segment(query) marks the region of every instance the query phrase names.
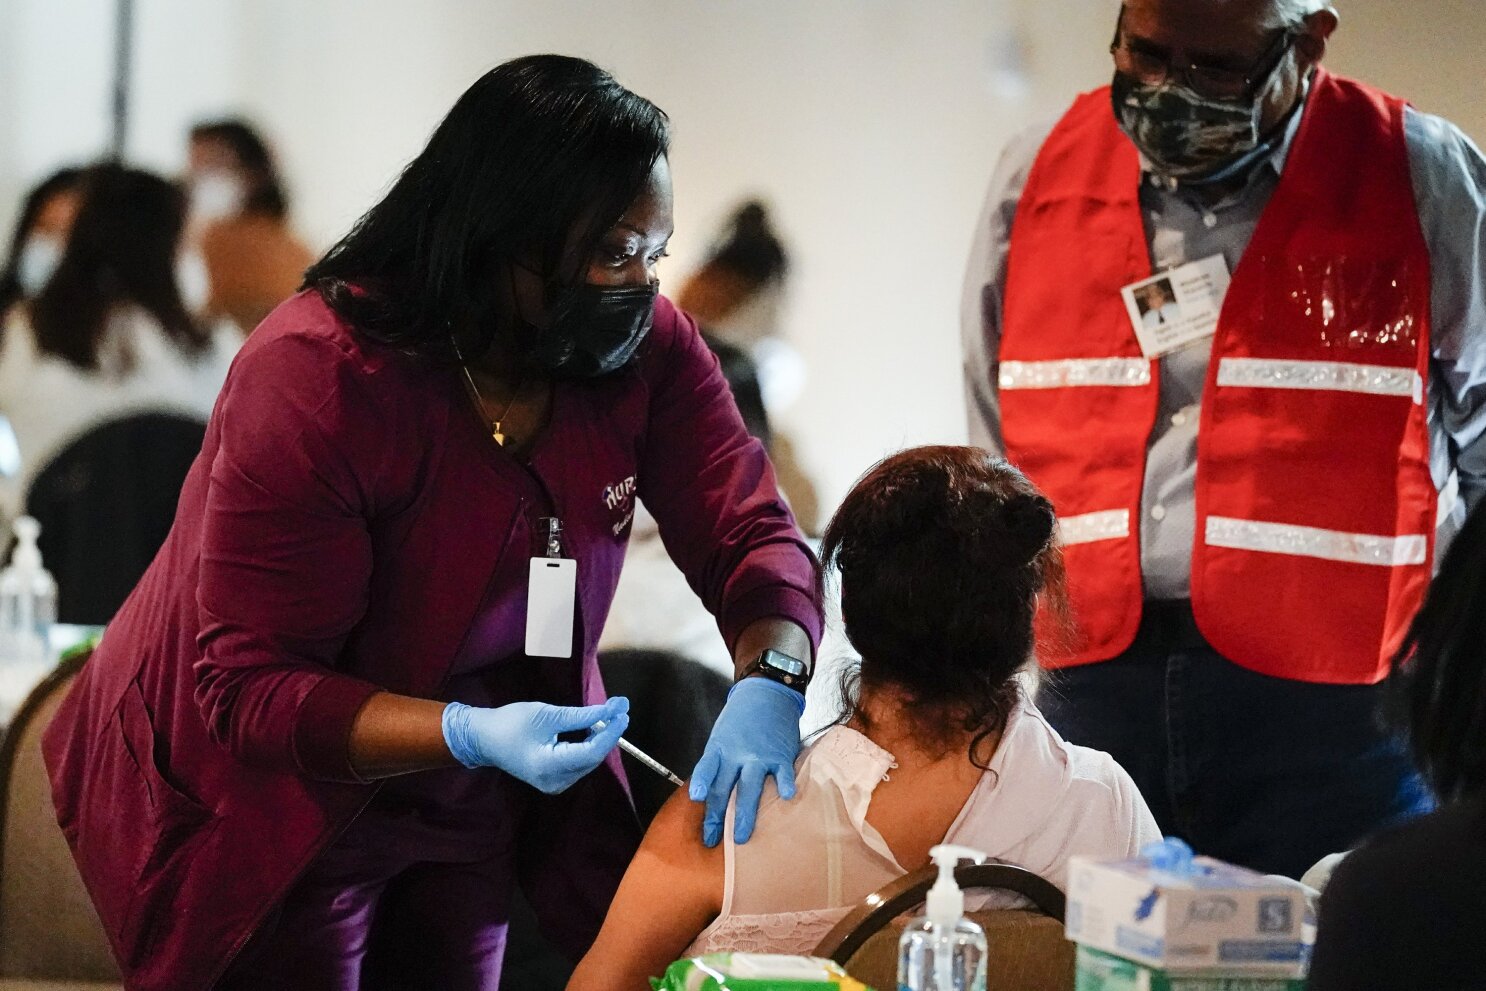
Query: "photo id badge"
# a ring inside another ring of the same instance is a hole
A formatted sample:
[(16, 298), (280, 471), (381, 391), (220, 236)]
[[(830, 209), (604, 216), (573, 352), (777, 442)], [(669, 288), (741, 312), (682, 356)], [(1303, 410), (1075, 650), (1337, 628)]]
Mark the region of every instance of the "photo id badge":
[(1222, 255), (1213, 256), (1169, 270), (1123, 288), (1121, 293), (1138, 341), (1146, 358), (1153, 360), (1185, 346), (1213, 336), (1230, 281), (1227, 265)]
[(525, 653), (530, 656), (567, 658), (573, 655), (573, 633), (576, 587), (576, 561), (572, 559), (543, 557), (530, 559), (530, 568), (525, 642)]

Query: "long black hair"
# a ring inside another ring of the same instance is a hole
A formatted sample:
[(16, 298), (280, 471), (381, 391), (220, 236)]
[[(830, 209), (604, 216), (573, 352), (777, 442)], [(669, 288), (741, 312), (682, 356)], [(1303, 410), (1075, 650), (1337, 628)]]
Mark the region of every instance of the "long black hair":
[(272, 154), (267, 143), (252, 125), (239, 117), (199, 123), (192, 127), (190, 137), (192, 141), (218, 141), (230, 149), (239, 166), (249, 177), (247, 193), (242, 209), (244, 213), (256, 214), (281, 219), (288, 214), (288, 199)]
[(82, 168), (68, 167), (56, 171), (27, 193), (9, 243), (9, 252), (4, 265), (0, 270), (0, 315), (5, 312), (24, 295), (19, 279), (19, 262), (23, 247), (45, 205), (56, 196), (76, 188), (83, 174)]
[(184, 307), (176, 280), (176, 259), (184, 226), (186, 201), (180, 188), (155, 175), (114, 163), (91, 167), (81, 180), (82, 201), (63, 257), (43, 292), (31, 303), (31, 324), (39, 351), (60, 356), (79, 368), (98, 369), (99, 347), (112, 314), (117, 306), (132, 304), (150, 313), (168, 337), (189, 353), (202, 351), (210, 338)]
[(464, 93), (387, 194), (306, 275), (306, 280), (343, 319), (374, 340), (424, 354), (449, 358), (451, 332), (468, 327), (474, 332), (473, 352), (485, 351), (497, 334), (494, 305), (500, 267), (528, 252), (549, 279), (557, 277), (576, 249), (584, 259), (640, 193), (657, 159), (668, 153), (669, 118), (653, 104), (619, 85), (609, 74), (581, 58), (538, 54), (509, 61), (488, 72)]
[(1486, 504), (1472, 512), (1446, 554), (1426, 598), (1395, 658), (1389, 693), (1395, 719), (1407, 732), (1415, 762), (1437, 795), (1447, 802), (1486, 794)]

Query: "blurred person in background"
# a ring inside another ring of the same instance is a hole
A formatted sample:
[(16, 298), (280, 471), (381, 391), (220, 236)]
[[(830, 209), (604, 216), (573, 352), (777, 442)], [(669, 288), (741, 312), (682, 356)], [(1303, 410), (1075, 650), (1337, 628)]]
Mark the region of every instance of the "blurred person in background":
[(206, 314), (229, 319), (246, 335), (278, 304), (296, 292), (313, 257), (289, 226), (289, 200), (268, 144), (249, 123), (236, 118), (197, 124), (190, 132), (188, 184), (191, 224), (211, 277), (212, 290)]
[(1414, 760), (1442, 805), (1438, 810), (1415, 821), (1376, 834), (1337, 865), (1323, 894), (1308, 987), (1313, 991), (1392, 991), (1403, 988), (1457, 991), (1486, 987), (1486, 968), (1480, 959), (1482, 933), (1486, 933), (1486, 507), (1475, 508), (1449, 550), (1396, 658), (1389, 694), (1395, 722), (1405, 731)]
[(9, 253), (0, 272), (0, 321), (17, 304), (38, 295), (60, 262), (78, 207), (78, 187), (83, 171), (78, 168), (64, 168), (53, 173), (32, 189), (25, 198), (9, 244)]
[[(0, 270), (0, 338), (13, 309), (37, 295), (46, 284), (60, 259), (77, 210), (77, 187), (82, 169), (68, 167), (54, 172), (31, 190), (24, 199), (9, 244), (9, 251)], [(8, 418), (0, 411), (0, 481), (0, 488), (13, 484), (22, 468), (18, 442)], [(0, 511), (0, 523), (5, 519)]]
[(752, 199), (739, 206), (729, 218), (701, 266), (682, 284), (676, 302), (697, 319), (703, 330), (716, 339), (746, 352), (755, 364), (764, 404), (776, 421), (770, 454), (782, 489), (802, 529), (811, 536), (818, 532), (819, 504), (813, 481), (800, 465), (792, 439), (776, 427), (779, 414), (795, 401), (805, 385), (805, 366), (799, 352), (784, 339), (781, 318), (790, 262), (783, 244), (773, 228), (765, 205)]
[(174, 411), (206, 421), (240, 339), (233, 331), (209, 329), (200, 316), (208, 288), (203, 262), (184, 242), (186, 198), (177, 186), (156, 175), (108, 163), (86, 170), (76, 184), (80, 202), (62, 257), (37, 297), (11, 311), (0, 347), (0, 410), (13, 427), (21, 459), (20, 474), (0, 487), (5, 516), (14, 516), (23, 504), (28, 482), (68, 443), (96, 425), (136, 411)]

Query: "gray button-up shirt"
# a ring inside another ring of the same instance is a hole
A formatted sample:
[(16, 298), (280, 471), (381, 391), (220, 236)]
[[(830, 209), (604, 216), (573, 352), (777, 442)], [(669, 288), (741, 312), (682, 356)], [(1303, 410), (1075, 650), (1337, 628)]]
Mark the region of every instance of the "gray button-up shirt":
[[(1486, 494), (1486, 232), (1486, 159), (1466, 136), (1446, 120), (1409, 109), (1405, 113), (1405, 131), (1416, 205), (1432, 263), (1431, 363), (1427, 391), (1432, 474), (1442, 494), (1438, 556), (1467, 512)], [(1146, 598), (1189, 598), (1191, 556), (1195, 530), (1195, 487), (1199, 412), (1211, 349), (1211, 338), (1159, 358), (1159, 402), (1156, 422), (1149, 439), (1141, 508), (1141, 565)], [(995, 171), (970, 258), (962, 309), (964, 368), (971, 443), (1004, 453), (997, 386), (999, 340), (1010, 237), (1017, 205), (1035, 158), (1053, 126), (1046, 125), (1026, 131), (1006, 148)], [(1235, 271), (1285, 166), (1300, 118), (1296, 113), (1277, 151), (1252, 171), (1241, 189), (1210, 205), (1193, 192), (1144, 172), (1139, 196), (1153, 266), (1157, 272), (1220, 253)]]

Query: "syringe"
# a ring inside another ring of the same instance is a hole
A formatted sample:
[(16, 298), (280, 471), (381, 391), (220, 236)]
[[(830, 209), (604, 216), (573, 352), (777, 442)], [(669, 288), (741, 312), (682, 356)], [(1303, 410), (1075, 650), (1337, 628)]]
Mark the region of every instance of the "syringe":
[[(646, 767), (665, 778), (678, 787), (685, 787), (685, 782), (672, 771), (626, 740), (622, 738), (618, 742), (619, 747)], [(602, 730), (608, 724), (601, 720), (592, 725), (594, 730)]]

